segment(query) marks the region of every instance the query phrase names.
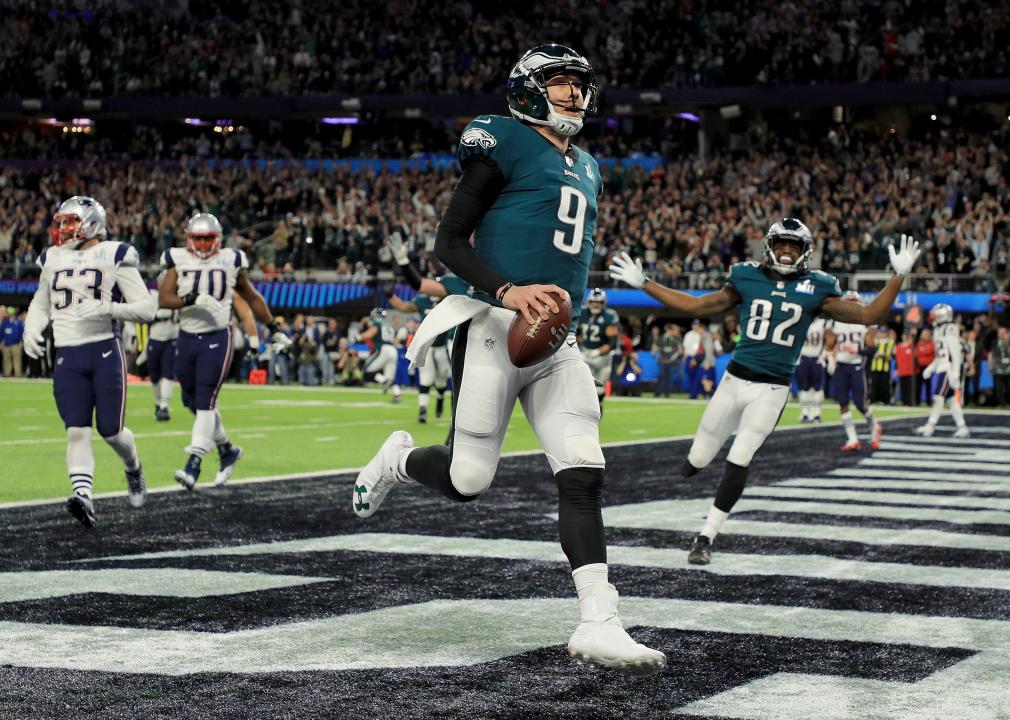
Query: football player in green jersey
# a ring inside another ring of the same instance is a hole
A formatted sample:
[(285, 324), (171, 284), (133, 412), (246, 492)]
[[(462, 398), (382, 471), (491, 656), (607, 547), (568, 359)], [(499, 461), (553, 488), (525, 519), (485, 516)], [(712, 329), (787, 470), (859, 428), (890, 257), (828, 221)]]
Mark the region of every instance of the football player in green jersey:
[[(418, 397), (419, 409), (418, 422), (423, 424), (427, 422), (427, 412), (430, 388), (434, 386), (438, 394), (436, 401), (435, 415), (438, 419), (443, 415), (445, 394), (450, 373), (451, 333), (447, 332), (438, 336), (430, 351), (430, 361), (418, 369)], [(419, 313), (423, 321), (442, 297), (454, 294), (469, 294), (469, 286), (460, 278), (449, 275), (432, 280), (426, 278), (421, 281), (418, 292), (410, 302), (404, 301), (394, 295), (390, 295), (390, 303), (396, 310), (406, 313)]]
[[(416, 448), (408, 432), (394, 432), (355, 481), (352, 497), (353, 512), (363, 517), (372, 515), (394, 485), (414, 480), (458, 502), (473, 501), (491, 485), (515, 402), (518, 398), (544, 449), (558, 487), (561, 546), (570, 561), (582, 618), (568, 644), (569, 654), (584, 662), (643, 675), (659, 671), (667, 665), (665, 655), (635, 642), (623, 629), (618, 611), (618, 593), (609, 581), (601, 505), (605, 461), (599, 440), (599, 412), (592, 375), (580, 355), (573, 331), (555, 354), (531, 367), (515, 368), (508, 355), (509, 326), (517, 311), (529, 322), (560, 311), (550, 292), (571, 299), (575, 319), (587, 287), (601, 178), (596, 159), (570, 141), (582, 128), (584, 115), (595, 109), (597, 90), (590, 62), (570, 48), (545, 44), (526, 52), (510, 73), (506, 94), (511, 117), (478, 115), (462, 132), (458, 153), (463, 173), (438, 226), (435, 251), (441, 262), (475, 289), (471, 301), (446, 306), (465, 307), (471, 319), (460, 322), (454, 343), (452, 362), (454, 401), (451, 444)], [(438, 319), (440, 307), (428, 319)]]
[(398, 348), (401, 341), (397, 329), (390, 321), (385, 310), (375, 307), (369, 315), (369, 327), (358, 335), (357, 342), (364, 342), (371, 339), (373, 343), (373, 352), (365, 362), (364, 373), (376, 373), (376, 380), (383, 384), (383, 394), (392, 389), (392, 402), (399, 403), (401, 399), (401, 389), (396, 379), (399, 358)]
[(708, 465), (734, 431), (738, 432), (729, 452), (725, 470), (703, 529), (693, 542), (688, 559), (691, 564), (709, 564), (712, 543), (744, 489), (749, 464), (778, 421), (788, 399), (791, 381), (809, 324), (819, 313), (837, 321), (869, 325), (884, 322), (899, 292), (903, 277), (910, 273), (919, 255), (918, 243), (902, 235), (900, 249), (888, 247), (894, 275), (870, 304), (844, 301), (836, 278), (806, 266), (814, 247), (810, 230), (796, 218), (785, 218), (772, 225), (765, 238), (763, 263), (746, 262), (733, 265), (723, 289), (697, 297), (666, 287), (647, 278), (640, 260), (633, 260), (625, 253), (615, 258), (610, 268), (611, 276), (645, 292), (680, 313), (691, 316), (719, 315), (739, 305), (743, 332), (723, 378), (704, 413), (681, 474), (689, 477)]
[(606, 383), (610, 380), (612, 365), (612, 352), (616, 345), (619, 332), (619, 318), (616, 312), (606, 307), (607, 299), (606, 293), (601, 288), (594, 288), (588, 295), (586, 305), (579, 319), (579, 341), (582, 348), (582, 356), (591, 369), (597, 384), (597, 394), (602, 414), (603, 404), (606, 391)]

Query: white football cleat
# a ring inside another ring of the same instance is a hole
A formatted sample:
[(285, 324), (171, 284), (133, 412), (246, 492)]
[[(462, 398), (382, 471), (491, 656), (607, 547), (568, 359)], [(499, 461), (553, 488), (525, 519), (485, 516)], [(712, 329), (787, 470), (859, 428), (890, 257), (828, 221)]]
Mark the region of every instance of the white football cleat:
[(389, 492), (396, 483), (406, 483), (407, 479), (400, 479), (397, 466), (401, 452), (414, 447), (414, 440), (408, 431), (395, 431), (387, 439), (376, 454), (358, 475), (352, 489), (352, 508), (359, 517), (366, 518), (375, 513)]
[(954, 432), (953, 437), (959, 439), (970, 438), (971, 434), (969, 428), (965, 426), (960, 427)]
[(618, 612), (619, 597), (615, 587), (608, 584), (605, 591), (589, 595), (580, 601), (582, 620), (575, 630), (568, 643), (568, 654), (580, 663), (622, 671), (637, 676), (642, 676), (660, 672), (665, 669), (667, 662), (665, 654), (638, 643), (623, 629)]
[(932, 437), (934, 433), (934, 427), (928, 424), (918, 427), (913, 430), (913, 434), (920, 436), (927, 437)]

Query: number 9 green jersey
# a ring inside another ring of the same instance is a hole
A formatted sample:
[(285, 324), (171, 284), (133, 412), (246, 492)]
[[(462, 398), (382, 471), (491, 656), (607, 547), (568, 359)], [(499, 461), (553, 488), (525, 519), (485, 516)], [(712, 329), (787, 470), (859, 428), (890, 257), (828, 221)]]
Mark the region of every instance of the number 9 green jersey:
[[(475, 230), (475, 248), (479, 256), (501, 275), (517, 285), (538, 284), (555, 284), (567, 290), (573, 301), (573, 320), (579, 317), (581, 302), (586, 289), (593, 252), (598, 197), (602, 188), (599, 166), (594, 158), (574, 145), (564, 154), (532, 128), (514, 119), (493, 115), (483, 115), (474, 119), (463, 131), (459, 148), (459, 157), (462, 167), (481, 156), (500, 172), (505, 184), (500, 194), (485, 214)], [(496, 304), (486, 293), (475, 292), (474, 297)]]
[(805, 340), (808, 328), (826, 298), (842, 296), (837, 279), (818, 270), (812, 270), (778, 280), (772, 277), (769, 270), (754, 261), (734, 264), (726, 280), (726, 286), (734, 290), (740, 297), (740, 340), (734, 351), (734, 361), (758, 374), (776, 377), (789, 377), (793, 375)]

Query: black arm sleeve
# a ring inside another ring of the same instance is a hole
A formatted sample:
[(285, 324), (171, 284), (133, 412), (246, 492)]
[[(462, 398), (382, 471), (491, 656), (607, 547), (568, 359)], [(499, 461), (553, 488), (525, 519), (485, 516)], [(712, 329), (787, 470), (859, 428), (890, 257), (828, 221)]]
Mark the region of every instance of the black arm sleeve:
[(410, 286), (415, 290), (419, 290), (422, 282), (422, 278), (419, 272), (412, 263), (408, 262), (406, 265), (399, 266), (405, 278)]
[(469, 239), (480, 220), (499, 195), (506, 181), (500, 170), (490, 159), (477, 156), (468, 161), (437, 229), (435, 247), (436, 256), (454, 273), (474, 287), (495, 297), (497, 289), (509, 282), (486, 263), (469, 243)]

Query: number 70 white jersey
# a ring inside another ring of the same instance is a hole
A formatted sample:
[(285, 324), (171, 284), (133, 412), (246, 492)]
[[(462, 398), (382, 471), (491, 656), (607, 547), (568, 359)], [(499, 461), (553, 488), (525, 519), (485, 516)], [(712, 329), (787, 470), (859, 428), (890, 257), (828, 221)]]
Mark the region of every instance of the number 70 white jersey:
[(165, 251), (161, 258), (162, 269), (175, 268), (177, 273), (177, 295), (184, 297), (194, 291), (209, 295), (221, 303), (221, 309), (213, 312), (194, 306), (182, 308), (180, 315), (180, 329), (184, 332), (194, 334), (208, 333), (223, 329), (229, 325), (232, 309), (232, 294), (240, 271), (248, 268), (248, 259), (243, 251), (231, 248), (222, 248), (213, 256), (203, 259), (192, 254), (185, 248), (172, 248)]

